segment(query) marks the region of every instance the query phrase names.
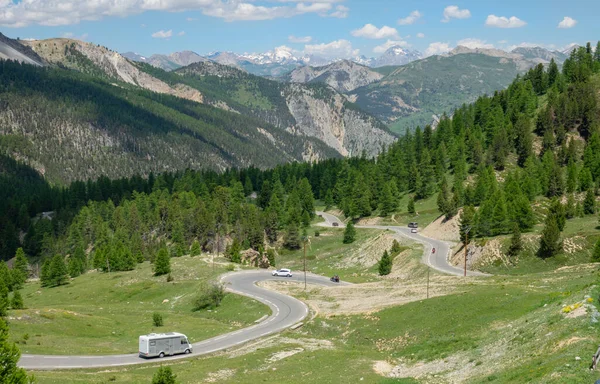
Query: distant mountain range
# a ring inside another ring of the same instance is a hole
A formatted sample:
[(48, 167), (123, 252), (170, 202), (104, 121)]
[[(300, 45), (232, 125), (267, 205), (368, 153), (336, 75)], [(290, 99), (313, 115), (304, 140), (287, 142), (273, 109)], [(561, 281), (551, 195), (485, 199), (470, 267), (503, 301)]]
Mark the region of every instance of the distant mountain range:
[[(400, 66), (385, 66), (374, 68), (351, 61), (337, 61), (328, 65), (315, 67), (310, 66), (298, 67), (280, 80), (299, 83), (324, 83), (344, 94), (351, 101), (386, 123), (394, 131), (401, 133), (418, 125), (422, 126), (434, 122), (444, 113), (451, 114), (454, 109), (465, 103), (471, 102), (481, 95), (505, 88), (519, 74), (540, 63), (547, 65), (553, 58), (560, 66), (568, 56), (558, 51), (550, 51), (539, 47), (527, 48), (517, 48), (510, 52), (497, 49), (470, 48), (459, 46), (448, 53), (417, 60), (411, 60), (408, 64)], [(411, 52), (403, 51), (404, 57), (408, 58)], [(385, 53), (381, 59), (385, 59)]]
[[(148, 58), (132, 52), (123, 53), (123, 56), (133, 61), (144, 62), (159, 68), (169, 71), (197, 62), (210, 60), (220, 64), (236, 67), (249, 73), (261, 76), (279, 77), (299, 67), (308, 66), (324, 66), (336, 62), (344, 60), (339, 58), (328, 59), (314, 55), (307, 55), (297, 56), (289, 47), (279, 47), (264, 53), (249, 53), (239, 54), (232, 52), (212, 52), (204, 56), (191, 51), (177, 52), (168, 55), (154, 54)], [(370, 67), (378, 67), (392, 65), (403, 65), (415, 60), (421, 59), (423, 56), (420, 52), (403, 48), (399, 46), (392, 46), (378, 58), (368, 58), (364, 56), (355, 57), (350, 61)]]

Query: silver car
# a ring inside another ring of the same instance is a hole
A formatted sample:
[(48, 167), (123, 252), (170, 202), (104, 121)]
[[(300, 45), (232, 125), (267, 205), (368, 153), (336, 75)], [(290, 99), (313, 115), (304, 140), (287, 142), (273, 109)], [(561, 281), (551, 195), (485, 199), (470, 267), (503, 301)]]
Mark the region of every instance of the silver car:
[(291, 277), (292, 277), (292, 274), (290, 269), (280, 269), (272, 272), (272, 276)]

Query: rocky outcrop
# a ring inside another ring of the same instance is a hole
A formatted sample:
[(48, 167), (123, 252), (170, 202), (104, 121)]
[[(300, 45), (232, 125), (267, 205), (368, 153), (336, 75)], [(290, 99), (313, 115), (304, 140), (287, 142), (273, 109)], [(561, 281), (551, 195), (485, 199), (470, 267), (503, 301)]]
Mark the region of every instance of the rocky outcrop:
[(168, 94), (199, 102), (203, 102), (203, 97), (200, 92), (186, 85), (178, 84), (172, 87), (166, 83), (140, 70), (127, 59), (120, 54), (105, 47), (71, 39), (58, 38), (54, 39), (28, 41), (24, 42), (49, 63), (60, 64), (66, 67), (84, 72), (101, 71), (106, 77), (141, 87), (155, 92)]
[(311, 67), (307, 66), (299, 68), (291, 72), (289, 76), (289, 80), (296, 83), (323, 82), (339, 92), (348, 92), (360, 87), (370, 84), (381, 79), (383, 75), (374, 71), (367, 67), (347, 60), (342, 60), (323, 67)]
[(296, 125), (288, 129), (292, 132), (318, 138), (344, 156), (358, 155), (364, 151), (369, 155), (373, 155), (379, 152), (383, 146), (387, 146), (395, 140), (394, 136), (374, 118), (356, 109), (349, 108), (345, 97), (337, 93), (332, 92), (328, 95), (319, 94), (315, 89), (308, 88), (298, 84), (291, 84), (286, 91), (286, 102), (290, 112), (296, 121)]

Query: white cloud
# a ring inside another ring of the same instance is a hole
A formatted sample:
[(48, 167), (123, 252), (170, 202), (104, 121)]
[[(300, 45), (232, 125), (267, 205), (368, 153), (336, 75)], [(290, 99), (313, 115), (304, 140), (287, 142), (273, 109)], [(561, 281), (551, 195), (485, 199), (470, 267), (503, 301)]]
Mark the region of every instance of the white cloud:
[(196, 21), (197, 19), (198, 18), (187, 17), (186, 20), (188, 22)]
[(568, 29), (573, 27), (577, 24), (577, 20), (567, 16), (566, 15), (560, 23), (559, 21), (558, 28), (563, 29)]
[(149, 11), (179, 12), (184, 11), (197, 10), (208, 16), (221, 18), (227, 21), (248, 20), (266, 20), (278, 18), (287, 18), (309, 13), (313, 13), (325, 17), (347, 17), (349, 8), (338, 4), (334, 9), (334, 3), (344, 0), (323, 0), (305, 1), (299, 0), (279, 1), (275, 0), (271, 1), (280, 4), (254, 5), (255, 0), (104, 0), (32, 0), (14, 1), (0, 0), (0, 25), (7, 27), (22, 27), (32, 24), (51, 26), (69, 25), (92, 20), (99, 20), (105, 17), (124, 17)]
[(492, 27), (505, 28), (517, 28), (525, 26), (528, 23), (514, 16), (512, 16), (509, 18), (503, 16), (499, 17), (492, 14), (486, 18), (485, 25)]
[(293, 43), (308, 43), (312, 41), (312, 37), (310, 36), (298, 37), (293, 35), (289, 35), (291, 36), (288, 36), (288, 40)]
[(449, 22), (452, 18), (457, 19), (465, 19), (471, 17), (471, 12), (467, 9), (459, 9), (459, 7), (455, 5), (451, 5), (446, 7), (443, 12), (443, 14), (444, 18), (440, 21), (443, 22)]
[(335, 11), (330, 14), (329, 13), (329, 17), (340, 18), (345, 18), (347, 17), (349, 12), (349, 8), (345, 6), (341, 5), (339, 5), (335, 7), (336, 11)]
[(424, 38), (425, 36), (425, 34), (423, 33), (417, 33), (416, 36), (418, 38)]
[(461, 40), (457, 42), (457, 45), (464, 46), (468, 48), (474, 49), (477, 48), (485, 48), (489, 49), (494, 48), (494, 45), (490, 43), (486, 43), (486, 42), (487, 41), (474, 38), (467, 38)]
[(178, 36), (184, 36), (185, 35), (185, 31), (180, 31), (178, 34)]
[(507, 44), (508, 42), (508, 40), (502, 40), (498, 41), (498, 44)]
[(415, 10), (410, 13), (407, 17), (398, 19), (398, 24), (401, 25), (410, 25), (415, 23), (418, 19), (422, 17), (422, 14), (417, 10)]
[(164, 31), (165, 30), (161, 30), (156, 32), (151, 35), (154, 38), (161, 38), (159, 39), (169, 38), (173, 35), (172, 30)]
[(341, 39), (327, 43), (318, 44), (310, 45), (305, 45), (304, 49), (304, 53), (310, 55), (314, 55), (319, 56), (325, 58), (351, 58), (359, 55), (360, 52), (359, 49), (354, 49), (351, 43), (347, 40)]
[(407, 42), (402, 40), (387, 40), (386, 42), (380, 45), (375, 47), (373, 50), (374, 53), (382, 53), (386, 51), (390, 48), (394, 46), (407, 47), (411, 45)]
[(430, 44), (429, 44), (428, 48), (424, 51), (425, 56), (429, 56), (446, 53), (450, 51), (451, 49), (448, 43), (439, 42), (435, 42)]
[(398, 32), (396, 29), (388, 26), (384, 26), (380, 28), (378, 28), (372, 24), (365, 24), (362, 28), (358, 29), (352, 31), (351, 34), (356, 37), (362, 37), (372, 39), (380, 39), (392, 37), (399, 38)]

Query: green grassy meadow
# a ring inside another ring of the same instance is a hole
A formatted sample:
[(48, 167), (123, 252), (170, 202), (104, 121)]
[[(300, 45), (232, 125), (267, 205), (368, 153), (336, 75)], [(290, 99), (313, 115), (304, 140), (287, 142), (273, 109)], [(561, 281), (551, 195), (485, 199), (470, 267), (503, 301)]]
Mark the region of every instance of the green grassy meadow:
[[(69, 284), (54, 288), (41, 288), (38, 281), (27, 283), (22, 292), (26, 309), (9, 311), (10, 339), (19, 343), (21, 353), (61, 354), (116, 354), (137, 352), (139, 335), (155, 332), (182, 332), (195, 342), (249, 325), (270, 311), (266, 306), (251, 299), (229, 293), (216, 310), (192, 312), (193, 302), (197, 289), (201, 283), (213, 280), (218, 275), (226, 272), (225, 265), (217, 264), (213, 273), (212, 266), (199, 258), (182, 257), (171, 259), (173, 282), (167, 282), (165, 276), (153, 277), (150, 263), (139, 264), (135, 271), (111, 273), (91, 272), (71, 280)], [(152, 316), (156, 312), (163, 316), (165, 326), (153, 327)]]

